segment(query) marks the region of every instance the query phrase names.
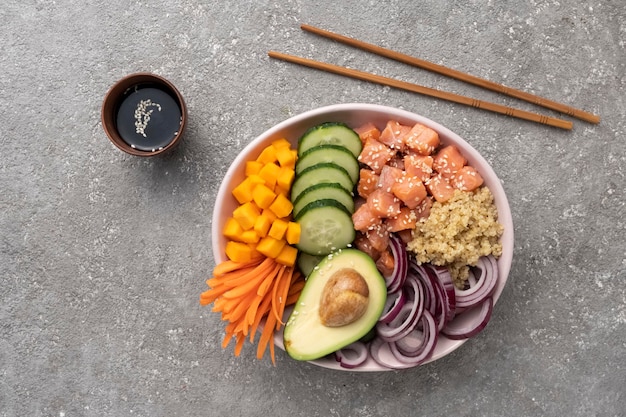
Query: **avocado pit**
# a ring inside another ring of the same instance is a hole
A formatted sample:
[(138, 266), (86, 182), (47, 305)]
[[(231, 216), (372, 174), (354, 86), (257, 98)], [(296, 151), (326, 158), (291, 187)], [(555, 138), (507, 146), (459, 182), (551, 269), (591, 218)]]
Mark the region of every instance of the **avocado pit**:
[(366, 312), (369, 301), (369, 288), (367, 282), (359, 272), (354, 269), (348, 268), (343, 268), (336, 271), (329, 279), (326, 283), (321, 295), (319, 311), (320, 320), (323, 325), (329, 327), (339, 327), (347, 325), (359, 319)]

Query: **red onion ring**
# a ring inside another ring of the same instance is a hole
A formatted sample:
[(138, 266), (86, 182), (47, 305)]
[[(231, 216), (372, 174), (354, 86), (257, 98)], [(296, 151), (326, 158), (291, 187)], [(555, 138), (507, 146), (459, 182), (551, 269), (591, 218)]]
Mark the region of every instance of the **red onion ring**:
[(397, 316), (401, 310), (405, 303), (407, 299), (406, 292), (402, 289), (399, 291), (394, 292), (396, 293), (388, 294), (384, 309), (379, 321), (386, 323), (392, 322)]
[(493, 310), (493, 299), (488, 297), (479, 304), (472, 306), (456, 316), (455, 320), (447, 324), (442, 330), (442, 334), (453, 340), (459, 340), (473, 337), (485, 328), (489, 321)]
[(422, 318), (422, 325), (423, 329), (422, 334), (425, 338), (422, 343), (415, 350), (403, 353), (399, 347), (397, 342), (393, 343), (389, 343), (390, 350), (396, 359), (400, 362), (408, 365), (415, 366), (420, 364), (429, 358), (435, 348), (438, 338), (437, 324), (432, 316), (428, 311), (424, 311)]
[(493, 293), (497, 283), (498, 277), (498, 272), (497, 263), (494, 256), (490, 255), (485, 257), (481, 257), (473, 269), (476, 271), (480, 271), (480, 275), (476, 279), (475, 286), (470, 284), (470, 288), (466, 290), (455, 289), (456, 303), (456, 307), (462, 309), (468, 308), (479, 304)]
[(379, 337), (386, 341), (395, 341), (404, 337), (414, 329), (423, 314), (423, 290), (420, 281), (412, 277), (406, 280), (405, 288), (407, 300), (404, 304), (394, 319), (388, 322), (378, 321), (376, 325), (376, 329)]
[(394, 259), (394, 269), (390, 276), (385, 278), (387, 285), (388, 293), (394, 293), (402, 288), (406, 279), (409, 261), (408, 256), (404, 242), (394, 234), (391, 234), (389, 247), (390, 247), (392, 255)]
[(335, 359), (339, 362), (341, 367), (348, 369), (352, 369), (356, 368), (361, 365), (367, 360), (368, 356), (368, 349), (366, 344), (362, 342), (357, 341), (335, 352)]

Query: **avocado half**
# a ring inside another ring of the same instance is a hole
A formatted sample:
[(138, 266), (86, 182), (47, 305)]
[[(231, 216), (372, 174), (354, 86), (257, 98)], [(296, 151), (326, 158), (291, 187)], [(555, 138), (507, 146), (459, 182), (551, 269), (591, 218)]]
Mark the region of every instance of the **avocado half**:
[[(314, 360), (336, 351), (362, 338), (375, 326), (383, 311), (387, 296), (387, 290), (385, 281), (370, 256), (356, 249), (343, 249), (325, 257), (309, 275), (305, 285), (284, 329), (284, 343), (286, 351), (292, 358), (303, 361)], [(367, 285), (368, 293), (366, 306), (362, 315), (348, 324), (331, 327), (322, 323), (320, 310), (327, 283), (333, 279), (337, 272), (343, 270), (353, 270), (359, 274)]]

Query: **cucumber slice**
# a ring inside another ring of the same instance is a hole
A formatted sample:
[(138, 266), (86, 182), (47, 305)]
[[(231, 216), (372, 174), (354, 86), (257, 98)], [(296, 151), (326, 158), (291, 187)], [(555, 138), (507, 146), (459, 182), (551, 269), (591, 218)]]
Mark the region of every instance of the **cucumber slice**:
[(354, 213), (354, 199), (351, 193), (347, 191), (338, 183), (319, 183), (307, 188), (300, 193), (293, 203), (293, 216), (296, 217), (301, 210), (308, 204), (314, 201), (324, 199), (331, 199), (335, 200), (344, 206), (350, 213)]
[(331, 122), (327, 122), (311, 128), (298, 140), (298, 156), (302, 156), (306, 151), (316, 146), (324, 144), (331, 144), (340, 145), (347, 148), (357, 159), (361, 151), (362, 147), (361, 140), (356, 132), (343, 123)]
[(336, 250), (345, 248), (352, 243), (355, 237), (355, 231), (350, 212), (342, 205), (335, 200), (329, 199), (325, 199), (312, 202), (308, 204), (303, 208), (295, 219), (300, 225), (301, 229), (300, 242), (296, 245), (299, 250), (310, 255), (327, 255)]
[(351, 178), (345, 169), (333, 163), (322, 163), (306, 168), (297, 176), (292, 185), (291, 192), (291, 201), (294, 203), (302, 191), (314, 185), (322, 183), (339, 183), (347, 192), (351, 193), (354, 187)]
[(318, 264), (326, 256), (317, 256), (311, 255), (301, 252), (299, 252), (297, 260), (297, 265), (302, 273), (306, 278), (311, 273)]
[(305, 169), (311, 166), (321, 163), (334, 163), (342, 167), (347, 171), (355, 185), (358, 181), (359, 177), (359, 162), (349, 150), (343, 146), (331, 144), (322, 144), (309, 149), (299, 157), (295, 167), (295, 172), (297, 176)]

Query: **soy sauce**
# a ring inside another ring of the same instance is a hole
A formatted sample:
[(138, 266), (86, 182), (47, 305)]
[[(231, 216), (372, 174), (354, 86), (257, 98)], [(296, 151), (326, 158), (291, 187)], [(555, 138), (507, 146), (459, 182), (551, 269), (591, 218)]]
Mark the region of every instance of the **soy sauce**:
[(124, 95), (117, 111), (116, 125), (119, 133), (123, 140), (133, 148), (144, 151), (151, 151), (158, 150), (168, 145), (176, 136), (179, 132), (181, 121), (181, 109), (175, 97), (159, 86), (150, 84), (136, 86), (128, 90)]

